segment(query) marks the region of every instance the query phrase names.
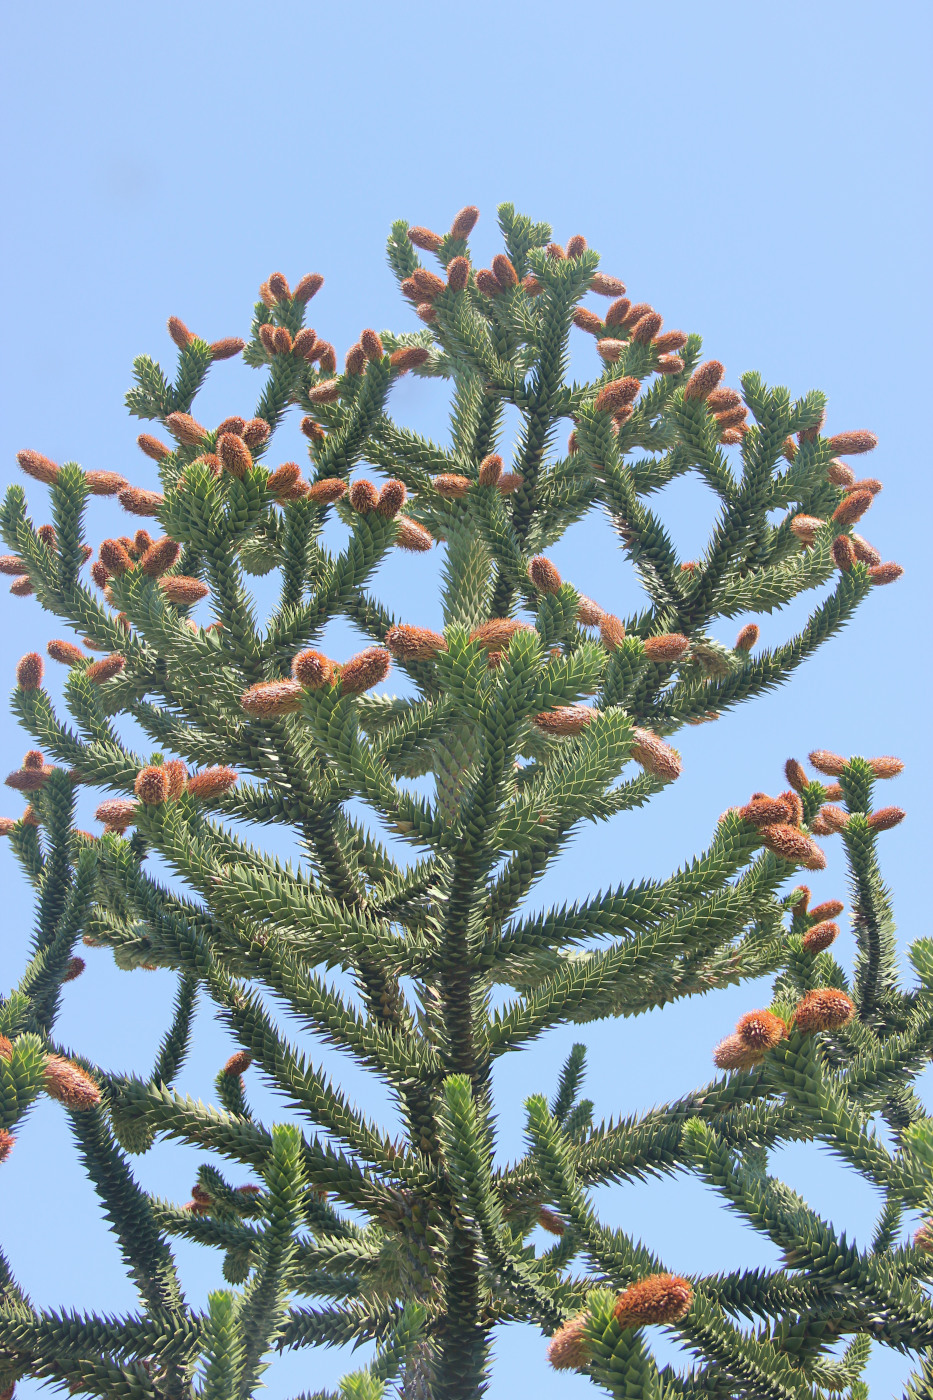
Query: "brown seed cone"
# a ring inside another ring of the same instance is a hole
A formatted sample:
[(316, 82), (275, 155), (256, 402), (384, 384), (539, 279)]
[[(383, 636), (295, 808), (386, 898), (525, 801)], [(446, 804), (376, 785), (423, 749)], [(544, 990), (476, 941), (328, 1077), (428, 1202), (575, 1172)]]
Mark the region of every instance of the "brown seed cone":
[(149, 544), (142, 554), (140, 561), (140, 567), (147, 576), (154, 578), (159, 577), (176, 563), (181, 551), (178, 543), (166, 536)]
[(369, 361), (378, 361), (382, 359), (385, 353), (382, 341), (374, 330), (368, 328), (363, 330), (360, 338), (360, 342), (365, 358)]
[(158, 805), (164, 802), (167, 796), (167, 782), (165, 773), (162, 765), (153, 765), (143, 768), (137, 776), (134, 785), (134, 791), (136, 795), (144, 805)]
[(859, 430), (834, 435), (829, 438), (827, 444), (834, 454), (846, 453), (851, 454), (859, 454), (873, 450), (877, 446), (878, 440), (876, 435), (868, 431)]
[(96, 684), (101, 684), (114, 677), (122, 671), (126, 664), (125, 657), (118, 653), (114, 653), (104, 657), (88, 666), (85, 674), (89, 680)]
[(620, 279), (601, 272), (596, 272), (591, 276), (589, 285), (591, 291), (604, 296), (616, 298), (620, 297), (624, 294), (626, 289), (624, 284)]
[(238, 775), (231, 767), (219, 765), (203, 770), (187, 779), (187, 792), (196, 799), (210, 799), (228, 791), (238, 782)]
[(291, 293), (288, 281), (281, 272), (274, 272), (268, 280), (268, 286), (276, 301), (285, 301), (291, 299)]
[(602, 337), (604, 324), (599, 316), (588, 308), (579, 307), (573, 314), (573, 323), (579, 328), (592, 334)]
[(488, 651), (500, 650), (508, 646), (512, 638), (517, 632), (524, 631), (529, 632), (535, 630), (527, 623), (513, 619), (491, 619), (470, 632), (470, 641), (477, 642)]
[(796, 1007), (792, 1023), (794, 1028), (805, 1035), (827, 1030), (837, 1029), (852, 1019), (855, 1013), (854, 1004), (844, 991), (833, 988), (820, 988), (808, 992)]
[(40, 654), (36, 652), (25, 654), (17, 663), (16, 672), (16, 682), (19, 689), (26, 692), (38, 690), (41, 686), (44, 673), (44, 661)]
[(686, 400), (705, 400), (708, 396), (718, 385), (725, 371), (723, 366), (719, 361), (711, 360), (702, 364), (694, 371), (684, 391)]
[(851, 467), (837, 459), (833, 459), (827, 469), (827, 478), (835, 485), (845, 487), (853, 485), (855, 481), (855, 474)]
[(248, 471), (252, 468), (253, 462), (252, 456), (243, 438), (232, 433), (223, 433), (217, 443), (217, 453), (225, 470), (238, 479), (242, 479)]
[(664, 634), (646, 639), (643, 644), (645, 654), (651, 661), (659, 663), (676, 661), (684, 655), (690, 644), (689, 640), (686, 636), (676, 634)]
[(444, 499), (461, 499), (466, 496), (471, 484), (470, 478), (461, 475), (444, 473), (437, 476), (433, 479), (434, 490)]
[(412, 274), (411, 281), (418, 294), (418, 301), (425, 300), (432, 301), (446, 289), (446, 284), (439, 276), (423, 268), (416, 268)]
[(120, 577), (134, 568), (134, 561), (123, 543), (115, 539), (105, 539), (100, 546), (100, 561), (104, 566), (110, 576)]
[(580, 733), (591, 723), (596, 713), (590, 708), (579, 704), (574, 706), (558, 707), (533, 716), (533, 723), (544, 732), (555, 735), (572, 735)]
[(881, 557), (878, 551), (860, 536), (853, 533), (850, 537), (855, 557), (859, 562), (869, 566), (881, 564)]
[(662, 318), (659, 313), (652, 311), (640, 318), (633, 327), (631, 337), (633, 342), (643, 345), (649, 345), (660, 330), (662, 323)]
[(884, 585), (894, 582), (903, 575), (904, 569), (895, 562), (887, 562), (872, 566), (868, 570), (869, 577), (873, 585)]
[(5, 555), (0, 557), (0, 574), (19, 576), (23, 574), (25, 567), (23, 560), (15, 555)]
[(318, 273), (311, 273), (303, 276), (294, 289), (292, 299), (302, 304), (306, 304), (320, 289), (324, 283), (324, 277)]
[(243, 351), (245, 343), (240, 337), (226, 337), (210, 343), (209, 347), (212, 360), (221, 361), (234, 357)]
[(587, 241), (583, 235), (573, 235), (568, 241), (566, 247), (566, 258), (570, 259), (574, 259), (578, 258), (587, 251)]
[(393, 351), (389, 358), (391, 367), (398, 373), (404, 373), (423, 364), (428, 360), (430, 353), (427, 348), (419, 346), (405, 346)]
[(838, 935), (839, 929), (837, 924), (829, 920), (824, 920), (812, 926), (803, 937), (803, 947), (809, 953), (814, 955), (824, 950), (832, 944)]
[(302, 685), (293, 679), (259, 683), (253, 686), (242, 695), (240, 700), (241, 708), (248, 714), (263, 718), (280, 716), (296, 712), (301, 708)]
[(603, 612), (598, 621), (601, 642), (612, 652), (620, 646), (625, 637), (625, 627), (621, 620), (614, 615)]
[(427, 529), (403, 515), (395, 516), (398, 528), (396, 538), (397, 546), (410, 552), (429, 552), (435, 542), (433, 537)]
[(206, 597), (210, 591), (208, 585), (196, 578), (180, 575), (161, 577), (159, 581), (159, 586), (168, 600), (175, 605), (185, 606), (190, 605)]
[(167, 322), (167, 327), (170, 337), (179, 349), (185, 350), (195, 337), (179, 317), (171, 316)]
[(818, 517), (799, 514), (790, 520), (790, 530), (803, 544), (812, 545), (819, 530), (823, 528), (826, 522)]
[(187, 778), (187, 770), (182, 760), (168, 760), (162, 765), (166, 784), (166, 795), (169, 800), (177, 800), (185, 789)]
[(313, 403), (330, 403), (338, 400), (340, 392), (338, 381), (334, 378), (320, 382), (308, 391), (308, 398)]
[(328, 504), (340, 499), (347, 491), (346, 483), (338, 478), (329, 477), (320, 479), (309, 487), (308, 498), (318, 504)]
[(425, 251), (436, 252), (440, 249), (444, 241), (443, 237), (422, 226), (413, 226), (408, 229), (408, 240), (415, 246)]
[(301, 469), (298, 463), (292, 462), (286, 462), (269, 475), (266, 484), (267, 492), (277, 499), (295, 499), (294, 494), (301, 480)]
[(789, 862), (804, 865), (808, 868), (816, 868), (808, 864), (823, 854), (810, 838), (787, 822), (777, 822), (760, 828), (763, 844), (770, 850)]
[(605, 320), (605, 324), (609, 326), (622, 325), (631, 307), (631, 303), (628, 299), (623, 298), (614, 301), (607, 311)]
[(843, 773), (847, 760), (840, 755), (824, 750), (815, 750), (810, 752), (809, 757), (810, 763), (821, 773), (829, 776), (838, 777)]
[(906, 817), (906, 812), (899, 807), (891, 806), (873, 811), (867, 818), (867, 824), (870, 829), (879, 831), (888, 830), (899, 824)]
[(838, 505), (834, 511), (832, 518), (837, 524), (850, 525), (859, 520), (871, 506), (874, 498), (872, 492), (864, 490), (851, 490)]
[(787, 1027), (781, 1018), (767, 1010), (753, 1010), (743, 1015), (737, 1023), (736, 1034), (745, 1047), (763, 1052), (772, 1048), (787, 1036)]
[(603, 609), (591, 599), (582, 594), (578, 595), (577, 620), (582, 626), (598, 626), (606, 615)]
[(379, 492), (376, 486), (367, 479), (360, 479), (352, 484), (349, 490), (349, 499), (352, 506), (361, 514), (366, 514), (377, 507), (379, 500)]
[(386, 518), (391, 519), (396, 517), (404, 504), (407, 496), (407, 491), (403, 481), (396, 479), (390, 479), (384, 485), (379, 494), (376, 509), (379, 514)]
[(429, 660), (439, 652), (448, 650), (448, 645), (444, 636), (438, 632), (408, 624), (396, 624), (386, 633), (385, 642), (386, 646), (393, 655), (404, 660)]
[(69, 666), (73, 666), (86, 659), (85, 655), (79, 647), (65, 640), (53, 639), (47, 643), (47, 653), (52, 659)]
[(324, 654), (316, 650), (308, 649), (296, 655), (292, 663), (292, 676), (304, 687), (311, 690), (317, 690), (333, 685), (336, 678), (334, 663)]
[(664, 782), (673, 781), (680, 775), (682, 768), (680, 756), (675, 750), (651, 732), (637, 727), (633, 729), (633, 741), (629, 755), (647, 772)]
[(597, 348), (599, 355), (609, 363), (616, 363), (626, 347), (626, 341), (610, 338), (602, 338), (597, 341)]
[(595, 407), (598, 411), (614, 413), (631, 405), (639, 393), (641, 386), (639, 380), (629, 375), (620, 379), (612, 381), (603, 387), (595, 400)]
[(161, 493), (130, 486), (120, 492), (118, 498), (121, 504), (127, 512), (138, 516), (149, 517), (157, 516), (160, 509), (164, 503), (164, 498)]
[(379, 647), (371, 647), (365, 649), (350, 659), (340, 670), (339, 678), (342, 692), (346, 694), (360, 694), (370, 689), (386, 678), (391, 665), (391, 657), (389, 651)]
[(190, 414), (182, 412), (172, 412), (165, 420), (165, 425), (177, 440), (188, 445), (199, 445), (207, 434), (207, 430), (193, 418)]
[(740, 631), (734, 644), (734, 650), (742, 652), (750, 652), (758, 642), (760, 634), (760, 629), (756, 624), (750, 623), (743, 627)]
[(831, 554), (834, 562), (841, 572), (848, 573), (856, 562), (856, 558), (854, 548), (848, 536), (839, 534), (833, 541), (831, 548)]
[(573, 1317), (559, 1328), (551, 1337), (547, 1347), (547, 1360), (551, 1367), (557, 1371), (582, 1370), (591, 1360), (591, 1350), (585, 1336), (585, 1329), (590, 1315), (584, 1310)]
[(480, 465), (478, 476), (479, 484), (483, 486), (496, 486), (501, 479), (503, 468), (502, 457), (494, 453), (484, 457)]
[(466, 206), (456, 214), (451, 226), (450, 233), (450, 238), (460, 240), (468, 238), (480, 216), (480, 210), (474, 206)]
[(23, 575), (12, 582), (9, 590), (14, 596), (21, 597), (29, 596), (34, 593), (34, 586), (28, 575)]
[(762, 1062), (766, 1053), (762, 1050), (756, 1050), (746, 1045), (737, 1034), (732, 1034), (721, 1041), (715, 1048), (713, 1056), (714, 1062), (719, 1068), (727, 1070), (742, 1070), (749, 1069)]
[(101, 1101), (101, 1092), (95, 1081), (75, 1063), (61, 1056), (52, 1055), (47, 1058), (44, 1071), (44, 1085), (46, 1093), (72, 1111), (90, 1110)]
[(492, 270), (502, 290), (509, 291), (518, 285), (519, 280), (515, 268), (507, 255), (501, 253), (494, 256), (492, 262)]
[(528, 568), (529, 578), (537, 590), (543, 593), (552, 595), (557, 593), (561, 587), (562, 581), (559, 572), (553, 563), (543, 555), (533, 557)]
[(361, 343), (355, 343), (347, 352), (345, 359), (345, 374), (350, 375), (358, 375), (362, 373), (365, 367), (366, 359)]
[(747, 417), (747, 409), (743, 405), (721, 411), (715, 414), (715, 420), (720, 429), (738, 428), (744, 423)]
[(624, 1328), (646, 1325), (670, 1323), (683, 1318), (689, 1310), (693, 1299), (693, 1287), (687, 1279), (666, 1273), (659, 1273), (648, 1277), (630, 1286), (619, 1295), (612, 1313), (618, 1324)]
[(27, 475), (45, 484), (53, 485), (59, 477), (60, 468), (52, 460), (39, 453), (32, 450), (27, 449), (19, 451), (16, 455), (19, 467)]
[(97, 496), (109, 496), (116, 495), (128, 486), (127, 480), (120, 474), (106, 471), (92, 470), (84, 473), (86, 483), (91, 494)]
[(449, 288), (454, 291), (463, 291), (468, 284), (471, 268), (469, 260), (461, 255), (450, 260), (447, 266), (447, 283)]

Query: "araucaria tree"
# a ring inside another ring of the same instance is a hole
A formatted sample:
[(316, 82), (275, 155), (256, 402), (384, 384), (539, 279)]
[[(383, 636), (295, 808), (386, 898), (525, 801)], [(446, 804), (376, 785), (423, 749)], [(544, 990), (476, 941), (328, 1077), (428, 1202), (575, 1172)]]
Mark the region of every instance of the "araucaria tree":
[[(505, 249), (476, 271), (466, 242), (479, 213), (464, 208), (446, 236), (395, 224), (388, 260), (422, 326), (397, 335), (365, 329), (338, 374), (334, 348), (303, 323), (321, 277), (268, 278), (248, 338), (207, 343), (171, 319), (179, 364), (172, 382), (148, 356), (137, 360), (129, 411), (161, 426), (138, 442), (159, 467), (161, 491), (22, 451), (50, 522), (34, 524), (18, 485), (1, 510), (13, 587), (74, 630), (46, 647), (66, 668), (70, 728), (53, 711), (38, 650), (19, 661), (13, 707), (38, 746), (7, 781), (30, 805), (3, 826), (37, 895), (36, 931), (25, 975), (0, 1008), (3, 1156), (38, 1094), (59, 1099), (139, 1294), (139, 1311), (122, 1318), (33, 1307), (16, 1282), (14, 1260), (0, 1263), (0, 1389), (28, 1375), (111, 1400), (251, 1397), (273, 1350), (375, 1340), (375, 1359), (340, 1383), (342, 1397), (473, 1400), (486, 1390), (493, 1330), (516, 1320), (538, 1324), (552, 1365), (581, 1371), (613, 1397), (860, 1397), (871, 1343), (918, 1354), (914, 1395), (933, 1389), (933, 1224), (904, 1243), (902, 1212), (930, 1212), (933, 1125), (910, 1087), (933, 1048), (933, 940), (912, 945), (916, 986), (898, 985), (891, 911), (876, 859), (877, 838), (904, 814), (875, 800), (875, 783), (900, 771), (897, 759), (810, 754), (813, 777), (791, 759), (780, 795), (759, 794), (718, 818), (708, 848), (669, 877), (613, 888), (579, 904), (528, 914), (527, 896), (581, 824), (641, 806), (681, 772), (671, 736), (776, 686), (843, 625), (870, 590), (901, 573), (853, 530), (881, 487), (842, 461), (876, 445), (867, 430), (823, 436), (823, 395), (792, 399), (751, 372), (733, 389), (693, 335), (666, 329), (650, 304), (632, 304), (579, 235), (565, 246), (507, 205), (498, 211)], [(492, 1066), (562, 1023), (626, 1016), (771, 972), (773, 1003), (749, 1011), (714, 1050), (717, 1077), (684, 1100), (598, 1125), (580, 1094), (584, 1049), (575, 1047), (557, 1084), (527, 1099), (527, 1155), (496, 1166)], [(698, 1276), (596, 1218), (591, 1187), (691, 1168), (780, 1250), (780, 1268)], [(56, 1015), (85, 943), (127, 970), (154, 966), (178, 972), (177, 1009), (147, 1079), (94, 1063), (55, 1038)], [(819, 1140), (876, 1187), (884, 1201), (872, 1246), (859, 1251), (768, 1171), (769, 1152), (790, 1140)], [(605, 510), (646, 591), (645, 611), (624, 620), (562, 579), (546, 551), (589, 510)], [(389, 550), (442, 551), (443, 633), (371, 596), (371, 577)], [(276, 1005), (372, 1072), (391, 1093), (404, 1127), (395, 1139), (360, 1112), (275, 1016)], [(652, 493), (684, 473), (697, 472), (721, 503), (704, 557), (681, 562), (651, 503)], [(209, 1107), (174, 1090), (200, 992), (241, 1047), (219, 1073)], [(850, 978), (831, 953), (842, 902), (812, 907), (797, 870), (826, 864), (819, 838), (836, 832), (846, 851), (858, 955)], [(213, 362), (241, 352), (263, 375), (256, 413), (204, 427), (193, 400)], [(207, 1154), (187, 1205), (154, 1198), (135, 1181), (132, 1159), (164, 1136)], [(429, 442), (392, 420), (391, 389), (404, 373), (450, 382), (450, 443)], [(768, 652), (748, 621), (731, 647), (712, 635), (720, 620), (767, 611), (829, 584), (802, 632)], [(227, 1282), (203, 1311), (186, 1303), (170, 1244), (178, 1236), (221, 1250)], [(93, 549), (84, 531), (88, 496), (115, 493), (140, 529)], [(568, 339), (577, 329), (595, 337), (603, 369), (592, 383), (567, 382)], [(324, 655), (320, 633), (335, 616), (351, 620), (372, 643), (351, 657)], [(273, 433), (292, 410), (309, 442), (307, 464), (276, 461)], [(291, 1106), (283, 1123), (263, 1123), (249, 1105), (250, 1077), (261, 1076)], [(282, 823), (301, 845), (296, 865), (264, 855), (253, 828)], [(686, 1348), (682, 1369), (656, 1362), (645, 1327), (660, 1323)], [(247, 579), (279, 570), (278, 606), (260, 626)], [(73, 828), (76, 785), (100, 789), (97, 833)], [(118, 737), (120, 715), (138, 723), (158, 752), (135, 754)], [(321, 530), (335, 512), (350, 536), (342, 552), (325, 549)], [(511, 461), (503, 461), (506, 407), (521, 418)], [(545, 1250), (527, 1238), (539, 1223), (555, 1237)], [(150, 873), (155, 853), (174, 875), (167, 885)]]

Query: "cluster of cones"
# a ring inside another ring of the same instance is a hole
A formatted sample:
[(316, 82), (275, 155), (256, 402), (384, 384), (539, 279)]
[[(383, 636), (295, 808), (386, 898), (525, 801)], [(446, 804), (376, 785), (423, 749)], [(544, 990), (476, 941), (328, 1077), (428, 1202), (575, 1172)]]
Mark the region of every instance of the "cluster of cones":
[(788, 1021), (768, 1010), (754, 1010), (743, 1015), (738, 1022), (734, 1033), (721, 1041), (715, 1048), (713, 1060), (720, 1069), (741, 1070), (752, 1068), (763, 1061), (768, 1051), (773, 1049), (793, 1031), (809, 1034), (840, 1029), (854, 1017), (855, 1007), (850, 997), (840, 989), (825, 987), (808, 991), (799, 1002)]
[[(94, 1107), (101, 1102), (101, 1090), (97, 1083), (81, 1066), (63, 1056), (48, 1053), (45, 1058), (43, 1069), (43, 1089), (46, 1094), (60, 1103), (70, 1111), (85, 1111)], [(5, 1129), (0, 1129), (0, 1164), (7, 1159), (15, 1142), (15, 1135)], [(13, 1058), (14, 1044), (7, 1036), (0, 1034), (0, 1059), (9, 1062)]]
[[(618, 1295), (612, 1314), (620, 1328), (627, 1329), (651, 1325), (671, 1324), (681, 1320), (689, 1312), (693, 1299), (693, 1286), (687, 1278), (667, 1273), (656, 1273), (631, 1285)], [(553, 1334), (547, 1349), (548, 1362), (556, 1370), (583, 1370), (592, 1358), (586, 1333), (591, 1314), (585, 1310), (572, 1318)]]
[(121, 798), (107, 799), (98, 806), (94, 817), (105, 824), (105, 834), (122, 834), (135, 820), (139, 804), (146, 806), (157, 806), (170, 801), (178, 801), (184, 792), (201, 801), (207, 801), (223, 795), (237, 783), (239, 777), (233, 769), (222, 765), (211, 767), (189, 777), (183, 761), (169, 760), (161, 764), (148, 765), (139, 772), (134, 784), (136, 799)]
[[(808, 826), (812, 833), (823, 836), (843, 831), (850, 821), (850, 814), (835, 804), (844, 794), (840, 783), (824, 784), (824, 795), (827, 800)], [(842, 776), (848, 761), (842, 756), (827, 750), (814, 750), (809, 755), (810, 763), (820, 774), (834, 778)], [(871, 811), (866, 818), (869, 829), (878, 831), (891, 829), (902, 821), (906, 814), (901, 807), (889, 806)], [(873, 776), (879, 779), (892, 779), (903, 771), (904, 763), (896, 757), (885, 755), (867, 760)], [(785, 774), (795, 792), (802, 793), (810, 782), (802, 765), (798, 760), (791, 758), (785, 766)]]

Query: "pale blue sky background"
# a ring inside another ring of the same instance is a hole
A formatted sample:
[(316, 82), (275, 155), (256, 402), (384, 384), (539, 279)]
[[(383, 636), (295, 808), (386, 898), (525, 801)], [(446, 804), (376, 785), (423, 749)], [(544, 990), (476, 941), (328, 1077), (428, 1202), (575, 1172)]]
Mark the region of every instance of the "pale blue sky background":
[[(829, 430), (871, 427), (882, 440), (866, 467), (886, 483), (864, 533), (908, 571), (897, 587), (874, 592), (849, 629), (779, 693), (682, 737), (685, 775), (648, 810), (585, 832), (537, 897), (546, 903), (647, 873), (664, 875), (706, 842), (719, 812), (757, 788), (775, 789), (785, 757), (822, 745), (846, 752), (901, 754), (908, 771), (884, 796), (907, 807), (909, 819), (882, 842), (904, 939), (928, 933), (929, 729), (928, 715), (929, 367), (928, 5), (913, 3), (608, 4), (353, 5), (190, 3), (69, 5), (36, 1), (8, 12), (4, 39), (6, 336), (2, 339), (0, 476), (15, 479), (14, 451), (24, 446), (155, 484), (122, 401), (135, 353), (173, 360), (163, 323), (172, 312), (209, 339), (246, 332), (257, 285), (274, 270), (325, 273), (312, 322), (343, 353), (364, 325), (412, 327), (382, 254), (393, 218), (445, 229), (457, 208), (475, 202), (484, 213), (473, 240), (478, 261), (496, 252), (495, 206), (504, 199), (552, 225), (559, 240), (581, 231), (637, 299), (653, 302), (670, 326), (700, 332), (733, 381), (748, 367), (798, 394), (813, 386), (829, 392)], [(133, 1295), (74, 1158), (62, 1111), (45, 1100), (31, 1116), (2, 1175), (0, 1237), (36, 1303), (108, 1311), (133, 1308)], [(742, 988), (637, 1020), (591, 1027), (588, 1087), (600, 1117), (625, 1114), (681, 1094), (709, 1077), (711, 1046), (761, 994)], [(634, 1229), (677, 1270), (728, 1268), (772, 1262), (776, 1253), (685, 1176), (603, 1192), (605, 1219)], [(59, 1034), (107, 1064), (144, 1071), (151, 1064), (174, 990), (170, 974), (118, 974), (105, 953), (89, 953), (87, 974), (67, 990)], [(781, 1169), (827, 1215), (866, 1244), (877, 1203), (866, 1186), (815, 1147), (782, 1154)], [(627, 611), (637, 595), (616, 544), (601, 525), (577, 526), (554, 557), (581, 590)], [(542, 1340), (529, 1328), (500, 1332), (491, 1397), (584, 1395), (589, 1383), (548, 1370)], [(521, 1151), (522, 1098), (550, 1089), (575, 1032), (563, 1031), (497, 1070), (503, 1158)], [(32, 912), (17, 866), (3, 847), (0, 986), (19, 976)], [(411, 621), (436, 622), (435, 562), (409, 558), (386, 567), (381, 584)], [(336, 1353), (302, 1352), (267, 1373), (271, 1400), (331, 1384), (353, 1363)], [(702, 546), (714, 509), (704, 489), (680, 482), (664, 496), (671, 532), (687, 558)], [(10, 685), (17, 657), (62, 631), (29, 599), (4, 607), (3, 668)], [(252, 407), (259, 376), (231, 363), (215, 370), (199, 404), (208, 423)], [(202, 1011), (183, 1087), (206, 1098), (228, 1048), (224, 1035)], [(143, 1181), (185, 1200), (199, 1155), (161, 1147), (138, 1162)], [(446, 430), (443, 398), (430, 386), (407, 380), (394, 395), (397, 418), (441, 438)], [(192, 1246), (179, 1247), (193, 1300), (219, 1281), (219, 1262)], [(871, 1363), (872, 1396), (901, 1394), (904, 1359), (880, 1352)], [(839, 848), (830, 845), (830, 870), (810, 882), (822, 897), (845, 894)], [(367, 1110), (380, 1112), (382, 1094), (324, 1053)], [(762, 624), (766, 643), (787, 637), (804, 615), (799, 605)], [(17, 766), (28, 739), (1, 713), (6, 767)], [(123, 513), (101, 502), (92, 513), (93, 540), (118, 531)], [(578, 372), (592, 368), (592, 342), (579, 335)], [(295, 427), (282, 434), (281, 461), (299, 451)], [(43, 488), (29, 484), (32, 512), (43, 519)]]

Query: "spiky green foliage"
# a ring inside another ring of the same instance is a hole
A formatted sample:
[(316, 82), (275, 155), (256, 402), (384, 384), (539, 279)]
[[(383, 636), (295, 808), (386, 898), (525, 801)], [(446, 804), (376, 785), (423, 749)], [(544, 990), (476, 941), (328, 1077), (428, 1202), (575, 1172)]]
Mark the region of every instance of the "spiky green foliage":
[[(173, 381), (149, 357), (138, 359), (130, 412), (165, 425), (160, 496), (122, 495), (181, 548), (156, 562), (139, 535), (102, 550), (95, 591), (80, 578), (89, 479), (77, 465), (47, 467), (56, 540), (38, 534), (19, 486), (8, 491), (0, 524), (40, 603), (98, 651), (122, 657), (105, 680), (87, 656), (70, 665), (67, 727), (32, 672), (14, 692), (15, 711), (50, 759), (29, 789), (33, 811), (8, 832), (38, 899), (35, 943), (24, 979), (0, 1009), (0, 1127), (14, 1129), (48, 1080), (60, 996), (77, 940), (111, 951), (118, 967), (160, 966), (178, 972), (177, 1006), (149, 1078), (133, 1078), (73, 1056), (91, 1095), (67, 1104), (79, 1150), (141, 1298), (137, 1315), (112, 1319), (35, 1310), (5, 1264), (0, 1301), (0, 1383), (30, 1374), (106, 1397), (249, 1397), (275, 1349), (376, 1341), (375, 1359), (341, 1383), (343, 1400), (378, 1400), (397, 1379), (409, 1400), (470, 1400), (484, 1393), (495, 1326), (525, 1319), (550, 1336), (579, 1316), (575, 1363), (612, 1396), (857, 1396), (870, 1342), (922, 1353), (916, 1387), (929, 1384), (929, 1250), (898, 1244), (900, 1211), (928, 1211), (933, 1127), (908, 1087), (933, 1045), (933, 945), (915, 945), (918, 988), (897, 985), (890, 906), (877, 867), (871, 765), (853, 759), (841, 775), (859, 952), (852, 1019), (822, 1032), (795, 1009), (813, 989), (849, 986), (830, 953), (808, 950), (806, 905), (785, 890), (797, 864), (823, 861), (811, 837), (828, 794), (814, 781), (765, 828), (750, 808), (725, 814), (705, 851), (665, 880), (645, 880), (534, 916), (523, 902), (580, 824), (640, 806), (680, 771), (670, 735), (770, 689), (843, 625), (879, 575), (832, 544), (852, 528), (832, 520), (846, 490), (815, 392), (798, 401), (747, 374), (741, 394), (725, 394), (695, 335), (662, 338), (648, 308), (635, 315), (588, 249), (547, 246), (551, 230), (501, 208), (505, 253), (479, 275), (466, 266), (468, 212), (438, 247), (441, 277), (422, 268), (404, 223), (392, 228), (388, 259), (425, 328), (365, 337), (338, 375), (332, 348), (302, 330), (308, 282), (293, 296), (276, 275), (257, 304), (246, 359), (265, 373), (255, 420), (202, 429), (190, 415), (215, 349), (190, 338)], [(791, 1029), (770, 1049), (741, 1048), (742, 1064), (684, 1100), (630, 1120), (596, 1124), (581, 1089), (584, 1048), (574, 1048), (552, 1097), (528, 1100), (528, 1154), (497, 1167), (492, 1065), (562, 1023), (626, 1016), (766, 973), (775, 974), (775, 1009)], [(664, 1267), (637, 1240), (599, 1224), (588, 1195), (596, 1186), (690, 1167), (780, 1248), (783, 1268), (670, 1283), (684, 1306), (661, 1305)], [(819, 1139), (885, 1193), (875, 1246), (859, 1253), (767, 1171), (768, 1154), (783, 1141)], [(591, 510), (606, 512), (648, 595), (638, 616), (613, 619), (535, 558)], [(390, 550), (443, 544), (443, 638), (371, 597), (369, 580)], [(388, 1087), (405, 1128), (395, 1141), (354, 1105), (275, 1016), (282, 1005)], [(246, 1191), (206, 1161), (187, 1207), (157, 1199), (137, 1184), (130, 1159), (163, 1137), (195, 1145), (255, 1175)], [(208, 1107), (176, 1091), (199, 989), (242, 1047)], [(720, 514), (703, 558), (683, 564), (650, 500), (662, 485), (695, 471), (720, 499)], [(831, 585), (801, 632), (770, 653), (716, 642), (713, 624)], [(421, 439), (389, 416), (393, 385), (408, 370), (452, 386), (449, 445)], [(203, 1313), (186, 1303), (170, 1243), (179, 1236), (221, 1250), (227, 1283)], [(271, 471), (270, 433), (295, 406), (305, 416), (310, 480)], [(340, 616), (367, 632), (373, 649), (339, 664), (305, 653)], [(607, 368), (594, 383), (566, 381), (573, 322), (598, 334)], [(285, 1122), (265, 1125), (250, 1106), (242, 1073), (251, 1063), (292, 1110)], [(641, 1323), (665, 1323), (694, 1355), (693, 1369), (658, 1368)], [(248, 829), (276, 822), (298, 837), (297, 865), (266, 856)], [(73, 830), (73, 786), (99, 788), (104, 835)], [(260, 626), (248, 580), (279, 569), (279, 604)], [(158, 750), (135, 755), (119, 740), (115, 716), (133, 718)], [(368, 462), (392, 483), (339, 495), (358, 466)], [(507, 472), (498, 476), (507, 406), (522, 423)], [(406, 699), (373, 693), (391, 659), (405, 679)], [(333, 511), (350, 530), (344, 550), (326, 549), (321, 532)], [(539, 1252), (528, 1239), (544, 1209), (559, 1241)], [(630, 1288), (648, 1279), (655, 1313), (632, 1312)], [(580, 309), (589, 289), (616, 296), (609, 310)], [(327, 978), (335, 968), (354, 980), (356, 1000)], [(163, 884), (146, 862), (156, 852), (175, 878)], [(191, 610), (206, 593), (213, 623)]]

